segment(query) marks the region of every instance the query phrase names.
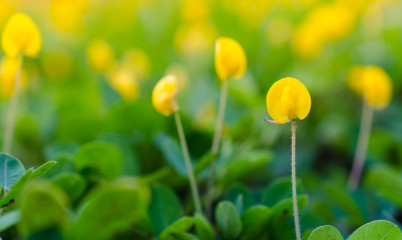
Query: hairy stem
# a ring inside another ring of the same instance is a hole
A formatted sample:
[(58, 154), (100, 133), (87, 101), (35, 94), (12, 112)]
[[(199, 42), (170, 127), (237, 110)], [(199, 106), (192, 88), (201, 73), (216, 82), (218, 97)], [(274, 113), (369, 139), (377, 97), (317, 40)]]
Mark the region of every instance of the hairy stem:
[(228, 85), (226, 80), (222, 84), (221, 89), (218, 113), (216, 123), (214, 135), (211, 150), (213, 160), (212, 158), (210, 169), (210, 173), (207, 184), (207, 193), (206, 206), (207, 216), (210, 217), (212, 213), (212, 208), (213, 196), (215, 177), (215, 159), (217, 155), (219, 148), (221, 138), (222, 134), (224, 118), (226, 105), (227, 91)]
[(294, 216), (295, 228), (296, 236), (297, 240), (301, 240), (301, 236), (299, 218), (297, 200), (297, 196), (296, 175), (296, 155), (295, 157), (296, 151), (296, 123), (294, 119), (292, 122), (292, 131), (291, 146), (292, 156), (291, 163), (292, 187), (293, 207)]
[(373, 109), (367, 105), (365, 101), (364, 101), (363, 105), (361, 123), (357, 144), (356, 150), (353, 162), (353, 164), (348, 183), (348, 189), (351, 191), (355, 191), (359, 183), (364, 165), (366, 157), (369, 140), (372, 125), (373, 115)]
[(177, 111), (176, 113), (175, 111), (174, 116), (176, 123), (180, 140), (182, 151), (184, 156), (185, 164), (187, 169), (190, 185), (191, 190), (195, 208), (198, 213), (202, 214), (202, 210), (200, 200), (199, 194), (196, 181), (192, 167), (192, 165), (184, 133), (180, 117)]
[(21, 73), (22, 61), (22, 57), (20, 57), (19, 62), (19, 66), (15, 76), (15, 85), (13, 94), (11, 98), (7, 112), (6, 119), (5, 131), (3, 139), (3, 152), (8, 153), (10, 153), (12, 144), (14, 130), (16, 114), (18, 109), (18, 104), (20, 92), (21, 84)]

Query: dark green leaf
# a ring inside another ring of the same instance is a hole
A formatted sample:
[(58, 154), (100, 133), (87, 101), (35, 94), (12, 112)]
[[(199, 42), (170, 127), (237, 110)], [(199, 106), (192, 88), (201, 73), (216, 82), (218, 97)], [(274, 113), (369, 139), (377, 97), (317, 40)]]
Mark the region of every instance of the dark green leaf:
[(206, 218), (202, 215), (198, 213), (196, 213), (194, 219), (195, 217), (195, 224), (196, 232), (200, 240), (213, 240), (215, 239), (215, 235), (213, 227), (211, 225)]
[[(292, 197), (281, 201), (272, 208), (272, 217), (275, 221), (282, 220), (282, 221), (286, 220), (292, 216), (293, 214), (293, 201)], [(308, 199), (307, 195), (301, 195), (297, 197), (298, 207), (300, 212), (307, 204), (308, 200)]]
[(265, 206), (261, 205), (255, 205), (257, 206), (253, 206), (244, 212), (242, 216), (243, 229), (244, 229), (242, 234), (241, 237), (242, 240), (248, 240), (257, 239), (261, 236), (264, 231), (267, 231), (269, 221), (272, 213), (271, 209)]

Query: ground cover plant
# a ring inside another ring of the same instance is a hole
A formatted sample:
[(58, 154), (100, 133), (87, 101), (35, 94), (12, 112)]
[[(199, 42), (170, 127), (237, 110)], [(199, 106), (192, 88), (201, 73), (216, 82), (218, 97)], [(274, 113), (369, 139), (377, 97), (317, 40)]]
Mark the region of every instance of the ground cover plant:
[(339, 0), (252, 0), (101, 0), (22, 0), (16, 1), (0, 0), (1, 61), (0, 66), (0, 144), (0, 239), (60, 240), (109, 239), (212, 240), (216, 239), (263, 240), (401, 240), (402, 202), (402, 47), (402, 0), (343, 1)]

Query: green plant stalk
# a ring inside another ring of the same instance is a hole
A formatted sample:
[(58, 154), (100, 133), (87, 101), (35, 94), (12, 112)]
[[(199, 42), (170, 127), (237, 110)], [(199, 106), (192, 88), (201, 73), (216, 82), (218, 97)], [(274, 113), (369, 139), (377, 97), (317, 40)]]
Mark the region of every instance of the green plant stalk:
[(301, 236), (299, 218), (298, 208), (297, 201), (297, 196), (296, 175), (296, 155), (295, 157), (296, 151), (296, 123), (294, 119), (292, 122), (292, 126), (291, 149), (292, 153), (291, 160), (292, 190), (293, 204), (294, 219), (296, 236), (297, 240), (301, 240)]
[(351, 192), (356, 190), (360, 180), (362, 172), (365, 162), (368, 146), (371, 129), (372, 125), (373, 115), (373, 110), (364, 100), (363, 105), (361, 123), (357, 144), (357, 145), (352, 168), (348, 182), (348, 188)]
[(6, 153), (10, 153), (12, 144), (14, 130), (16, 114), (18, 109), (18, 104), (21, 87), (21, 76), (22, 60), (22, 56), (20, 56), (20, 59), (18, 68), (17, 72), (15, 76), (15, 85), (13, 94), (11, 98), (6, 117), (6, 122), (5, 131), (3, 139), (3, 149), (2, 151)]
[(195, 208), (197, 213), (202, 214), (202, 210), (200, 200), (199, 194), (196, 181), (193, 170), (187, 145), (184, 133), (183, 128), (180, 117), (177, 111), (174, 113), (174, 117), (176, 122), (178, 133), (180, 140), (182, 150), (184, 157), (187, 170), (189, 179), (190, 186), (194, 203)]
[(228, 85), (227, 80), (222, 83), (220, 95), (219, 108), (217, 118), (214, 135), (211, 150), (213, 160), (212, 158), (210, 169), (210, 173), (207, 184), (207, 192), (206, 207), (207, 215), (211, 217), (212, 211), (213, 193), (214, 189), (215, 175), (215, 161), (219, 148), (223, 128), (223, 124), (225, 112), (227, 96)]

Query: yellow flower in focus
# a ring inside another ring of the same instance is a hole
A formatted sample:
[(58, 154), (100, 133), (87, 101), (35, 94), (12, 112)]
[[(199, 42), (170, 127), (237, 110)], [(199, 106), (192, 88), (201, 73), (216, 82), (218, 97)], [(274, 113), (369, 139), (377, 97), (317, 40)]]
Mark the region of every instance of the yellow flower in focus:
[(110, 85), (121, 95), (124, 100), (129, 101), (133, 101), (137, 99), (138, 99), (139, 92), (139, 88), (137, 80), (136, 80), (133, 72), (129, 69), (123, 68), (121, 68), (112, 74), (110, 79), (109, 80)]
[(178, 111), (178, 105), (176, 99), (178, 92), (178, 82), (177, 78), (173, 75), (167, 75), (160, 80), (155, 86), (153, 90), (152, 96), (152, 100), (153, 104), (157, 111), (166, 116), (167, 116), (174, 112)]
[(99, 40), (95, 40), (91, 41), (87, 48), (87, 56), (91, 67), (96, 71), (102, 73), (108, 73), (114, 67), (115, 63), (115, 59), (113, 51), (109, 45), (105, 42), (105, 41), (97, 39)]
[(126, 52), (123, 57), (123, 66), (127, 68), (132, 69), (136, 76), (137, 77), (141, 80), (143, 80), (147, 78), (150, 72), (151, 66), (150, 61), (147, 55), (143, 50), (139, 49), (134, 49)]
[(391, 99), (392, 93), (392, 83), (390, 78), (386, 72), (381, 68), (377, 66), (357, 66), (352, 68), (349, 72), (348, 81), (349, 86), (359, 95), (363, 96), (366, 101), (368, 105), (374, 108), (381, 109), (385, 108), (389, 103)]
[(309, 93), (306, 87), (298, 80), (290, 77), (286, 77), (274, 83), (269, 90), (266, 99), (267, 108), (268, 112), (272, 119), (281, 124), (283, 124), (288, 121), (292, 121), (298, 118), (302, 120), (307, 117), (310, 111), (311, 107), (311, 98)]
[(247, 66), (247, 61), (245, 53), (241, 45), (236, 41), (230, 38), (226, 37), (221, 37), (217, 39), (215, 47), (215, 67), (218, 75), (221, 81), (223, 82), (227, 80), (227, 78), (232, 77), (239, 78), (245, 74)]
[[(10, 99), (12, 96), (14, 92), (15, 86), (15, 78), (20, 66), (21, 62), (19, 58), (7, 58), (7, 57), (2, 60), (0, 67), (0, 93), (2, 98), (6, 99)], [(26, 75), (24, 71), (21, 71), (21, 84), (23, 88), (27, 85), (27, 79)]]
[(30, 57), (36, 57), (40, 50), (41, 49), (42, 41), (40, 33), (37, 27), (30, 17), (23, 13), (16, 13), (9, 19), (4, 28), (2, 38), (2, 46), (4, 51), (7, 56), (12, 57), (16, 57), (21, 54), (26, 55)]

